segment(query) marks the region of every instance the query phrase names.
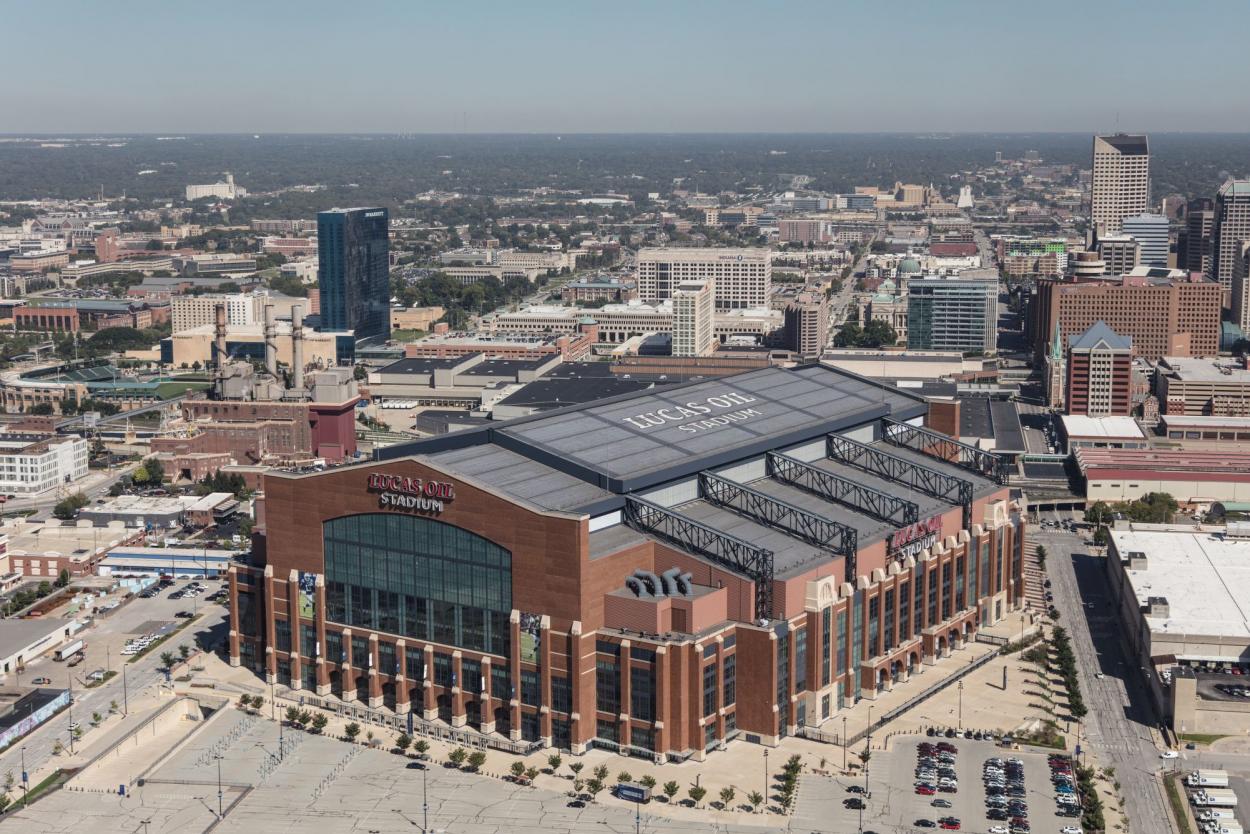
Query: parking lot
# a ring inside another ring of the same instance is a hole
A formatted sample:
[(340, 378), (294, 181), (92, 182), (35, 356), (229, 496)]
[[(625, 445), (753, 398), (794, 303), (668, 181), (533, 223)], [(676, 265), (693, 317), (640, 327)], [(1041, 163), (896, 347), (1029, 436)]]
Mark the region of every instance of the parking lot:
[[(1079, 826), (1079, 817), (1058, 817), (1056, 797), (1046, 753), (1005, 749), (994, 742), (915, 736), (897, 740), (889, 751), (874, 751), (868, 763), (868, 797), (863, 814), (864, 831), (912, 833), (922, 829), (941, 830), (939, 819), (952, 816), (961, 822), (957, 830), (985, 834), (997, 826), (1009, 827), (1010, 821), (987, 819), (987, 791), (983, 782), (984, 764), (988, 758), (1019, 759), (1023, 768), (1024, 791), (1021, 799), (1026, 803), (1029, 834), (1060, 834), (1066, 826)], [(794, 821), (806, 830), (849, 833), (858, 831), (859, 811), (845, 802), (861, 795), (853, 792), (865, 784), (862, 775), (858, 778), (806, 778)], [(916, 794), (918, 744), (947, 741), (955, 747), (956, 790), (952, 793), (936, 791), (932, 795)], [(951, 808), (934, 807), (934, 800), (949, 802)]]

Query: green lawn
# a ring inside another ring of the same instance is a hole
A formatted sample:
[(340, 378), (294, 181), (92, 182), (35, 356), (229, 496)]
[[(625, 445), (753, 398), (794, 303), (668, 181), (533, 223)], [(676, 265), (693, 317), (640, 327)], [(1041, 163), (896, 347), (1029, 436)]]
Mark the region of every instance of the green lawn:
[(172, 381), (158, 384), (156, 391), (159, 398), (164, 399), (169, 399), (193, 390), (197, 391), (207, 389), (211, 384), (207, 382), (192, 382)]

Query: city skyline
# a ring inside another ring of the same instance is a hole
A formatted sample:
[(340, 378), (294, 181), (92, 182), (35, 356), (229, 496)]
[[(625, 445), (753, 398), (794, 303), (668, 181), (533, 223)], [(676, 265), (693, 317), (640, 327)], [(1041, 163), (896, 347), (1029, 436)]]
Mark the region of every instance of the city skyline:
[[(546, 2), (537, 8), (484, 3), (472, 17), (454, 9), (385, 4), (364, 7), (351, 17), (324, 3), (243, 7), (235, 3), (174, 11), (148, 2), (101, 9), (82, 3), (64, 3), (76, 25), (32, 7), (13, 9), (10, 60), (17, 66), (46, 66), (52, 44), (56, 63), (0, 94), (8, 132), (363, 133), (1044, 132), (1245, 131), (1250, 94), (1238, 82), (1246, 67), (1199, 62), (1125, 61), (1121, 49), (1081, 50), (1078, 37), (1042, 23), (1023, 25), (994, 4), (973, 1), (922, 7), (886, 19), (869, 4), (790, 3), (764, 12), (745, 4), (631, 4), (618, 10)], [(1064, 3), (1047, 8), (1052, 21), (1069, 14), (1088, 31), (1115, 30), (1122, 44), (1140, 55), (1160, 55), (1176, 44), (1202, 41), (1212, 18), (1237, 18), (1243, 9), (1230, 3), (1213, 3), (1201, 17), (1172, 4)], [(71, 81), (98, 73), (104, 59), (111, 77), (144, 79), (140, 84), (81, 85)], [(1043, 72), (1021, 41), (1047, 41)]]

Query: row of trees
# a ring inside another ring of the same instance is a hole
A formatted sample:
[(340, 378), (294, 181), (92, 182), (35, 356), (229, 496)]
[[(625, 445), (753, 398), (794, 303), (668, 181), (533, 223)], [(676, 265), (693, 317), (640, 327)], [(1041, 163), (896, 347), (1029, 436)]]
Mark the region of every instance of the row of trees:
[(1064, 628), (1056, 626), (1052, 634), (1052, 644), (1055, 650), (1057, 670), (1064, 683), (1067, 694), (1070, 713), (1074, 719), (1081, 720), (1087, 713), (1087, 709), (1083, 701), (1078, 678), (1076, 660), (1069, 637)]

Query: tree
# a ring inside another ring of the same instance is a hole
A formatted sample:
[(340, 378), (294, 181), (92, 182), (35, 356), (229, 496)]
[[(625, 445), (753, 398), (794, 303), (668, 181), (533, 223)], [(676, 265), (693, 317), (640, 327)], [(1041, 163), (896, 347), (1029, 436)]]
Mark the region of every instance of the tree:
[(751, 791), (747, 796), (748, 801), (752, 807), (753, 812), (758, 812), (758, 808), (764, 802), (764, 796), (757, 791)]
[(669, 781), (663, 784), (662, 790), (667, 800), (671, 802), (679, 791), (679, 784), (675, 781)]
[(1085, 511), (1084, 518), (1085, 522), (1093, 524), (1109, 524), (1113, 519), (1113, 514), (1109, 506), (1104, 501), (1096, 501)]
[(486, 762), (486, 752), (479, 750), (474, 750), (469, 756), (467, 760), (468, 769), (472, 772), (478, 772)]
[(523, 778), (526, 768), (524, 762), (517, 760), (512, 763), (510, 767), (510, 771), (513, 777), (518, 781)]
[(396, 739), (396, 747), (400, 752), (401, 754), (406, 753), (412, 742), (411, 737), (406, 734), (401, 732)]
[(690, 787), (687, 792), (689, 797), (697, 808), (706, 795), (706, 789), (698, 785)]
[(361, 726), (355, 722), (350, 722), (345, 728), (345, 735), (348, 741), (354, 742), (361, 732)]
[(457, 769), (463, 765), (468, 756), (468, 751), (459, 746), (449, 752), (448, 759)]
[(160, 657), (163, 667), (167, 670), (171, 669), (175, 662), (175, 658), (174, 653), (167, 651), (161, 653)]
[(719, 794), (723, 809), (728, 809), (731, 805), (736, 795), (735, 789), (732, 787), (726, 787), (721, 789)]
[(884, 346), (891, 346), (897, 343), (898, 337), (894, 329), (886, 321), (874, 319), (864, 324), (861, 335), (860, 346), (872, 348), (878, 348)]

